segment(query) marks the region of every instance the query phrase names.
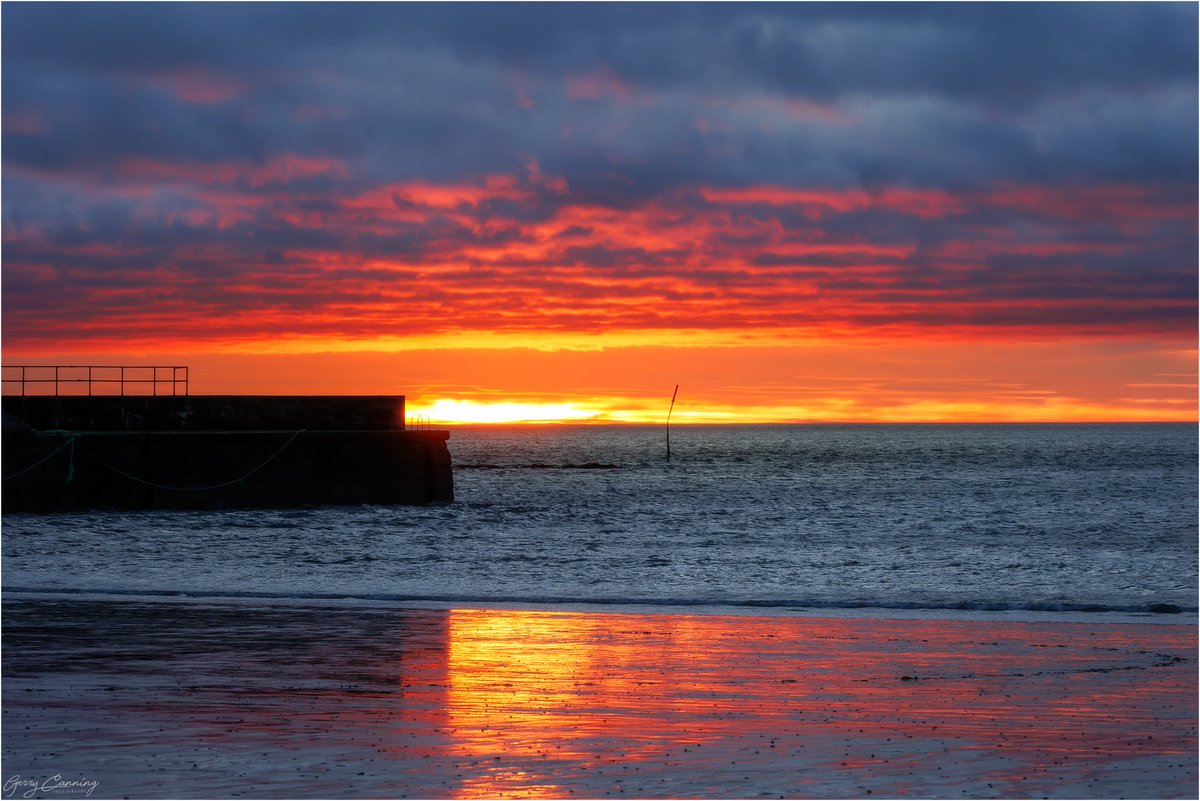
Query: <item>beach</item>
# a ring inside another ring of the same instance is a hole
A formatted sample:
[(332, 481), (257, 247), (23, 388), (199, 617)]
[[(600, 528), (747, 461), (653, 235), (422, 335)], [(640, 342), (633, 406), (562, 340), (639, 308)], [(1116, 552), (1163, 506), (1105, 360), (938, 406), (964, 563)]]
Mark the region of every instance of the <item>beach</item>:
[(998, 619), (943, 619), (627, 612), (605, 609), (433, 609), (284, 603), (38, 599), (25, 597), (4, 600), (3, 767), (4, 798), (342, 798), (645, 797), (1192, 798), (1197, 792), (1197, 636), (1192, 622), (1107, 623)]

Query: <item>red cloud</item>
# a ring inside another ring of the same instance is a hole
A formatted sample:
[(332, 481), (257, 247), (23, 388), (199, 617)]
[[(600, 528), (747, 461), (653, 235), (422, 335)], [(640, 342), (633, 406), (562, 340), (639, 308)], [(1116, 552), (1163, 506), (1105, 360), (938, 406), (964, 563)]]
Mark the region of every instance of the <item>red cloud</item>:
[(609, 69), (604, 68), (588, 72), (567, 74), (565, 81), (565, 93), (568, 98), (574, 100), (588, 100), (611, 96), (622, 101), (630, 100), (634, 95), (633, 90)]
[(4, 133), (15, 134), (43, 134), (49, 131), (43, 112), (38, 107), (24, 110), (15, 109), (3, 112), (2, 129)]
[(205, 105), (225, 102), (249, 93), (252, 87), (244, 81), (225, 75), (209, 71), (189, 69), (182, 69), (173, 71), (143, 76), (139, 78), (150, 85), (167, 89), (180, 101), (190, 104)]
[(1116, 185), (1084, 186), (1069, 188), (1038, 186), (1004, 185), (982, 193), (978, 202), (997, 207), (1011, 208), (1048, 217), (1072, 220), (1131, 220), (1194, 219), (1198, 213), (1195, 197), (1185, 200), (1166, 197), (1153, 187), (1134, 185)]
[(754, 115), (778, 115), (804, 122), (816, 120), (830, 124), (842, 126), (855, 124), (857, 120), (843, 112), (835, 106), (799, 97), (780, 97), (768, 96), (743, 97), (730, 101), (724, 98), (715, 98), (703, 100), (701, 105), (717, 108), (729, 108), (737, 112), (747, 112)]
[[(698, 187), (618, 209), (574, 197), (562, 179), (544, 175), (533, 160), (520, 172), (455, 183), (403, 181), (339, 193), (348, 170), (337, 161), (283, 155), (264, 164), (184, 164), (142, 160), (123, 163), (114, 191), (137, 200), (137, 213), (153, 223), (165, 213), (154, 187), (169, 184), (185, 204), (168, 221), (196, 230), (176, 246), (131, 247), (125, 239), (68, 245), (14, 226), (5, 226), (5, 335), (27, 340), (44, 338), (167, 337), (183, 342), (299, 336), (358, 339), (394, 335), (492, 331), (569, 332), (688, 329), (920, 335), (993, 331), (1111, 335), (1154, 332), (1184, 335), (1195, 328), (1195, 298), (1176, 292), (1194, 266), (1143, 264), (1188, 225), (1181, 208), (1140, 187), (1099, 188), (1084, 201), (1054, 189), (1009, 186), (959, 194), (919, 188), (890, 188), (879, 191), (763, 186), (733, 189)], [(1151, 235), (1114, 232), (1105, 224), (1140, 201), (1157, 210), (1143, 218), (1173, 227)], [(264, 258), (262, 241), (287, 242), (290, 237), (318, 244), (279, 248), (274, 257)], [(312, 176), (333, 179), (331, 186), (309, 193), (298, 181)], [(1037, 224), (1011, 225), (1012, 213), (1032, 216)], [(1138, 258), (1136, 271), (1110, 260)], [(214, 247), (213, 230), (230, 232)], [(870, 212), (846, 225), (838, 218)], [(148, 310), (145, 297), (161, 298)]]
[(948, 216), (963, 213), (968, 206), (963, 198), (941, 190), (889, 188), (873, 193), (858, 189), (828, 189), (822, 190), (800, 189), (768, 185), (733, 189), (701, 189), (701, 195), (713, 204), (794, 206), (807, 210), (809, 218), (818, 219), (830, 212), (845, 213), (876, 208), (923, 218)]
[(178, 162), (141, 158), (127, 159), (119, 164), (119, 173), (122, 178), (135, 182), (146, 181), (167, 181), (208, 186), (222, 184), (244, 183), (254, 188), (275, 184), (285, 184), (305, 178), (320, 177), (344, 178), (348, 175), (345, 165), (337, 159), (308, 157), (285, 153), (262, 164), (231, 162)]

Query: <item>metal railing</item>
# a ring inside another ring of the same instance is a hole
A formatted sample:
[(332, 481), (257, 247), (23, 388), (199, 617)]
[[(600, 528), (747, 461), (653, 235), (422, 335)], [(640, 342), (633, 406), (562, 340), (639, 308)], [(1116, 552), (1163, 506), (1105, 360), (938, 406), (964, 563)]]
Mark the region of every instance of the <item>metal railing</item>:
[[(2, 365), (2, 381), (4, 394), (18, 395), (87, 395), (100, 394), (125, 396), (127, 387), (131, 390), (129, 394), (143, 394), (171, 396), (188, 396), (188, 366), (135, 365)], [(115, 384), (116, 392), (94, 392), (94, 389), (112, 388)], [(133, 393), (133, 389), (145, 389), (148, 384), (150, 392)], [(67, 392), (68, 389), (79, 389), (79, 392)], [(82, 390), (81, 384), (86, 386), (86, 394)], [(54, 392), (48, 391), (51, 385)], [(19, 392), (14, 389), (19, 385)]]

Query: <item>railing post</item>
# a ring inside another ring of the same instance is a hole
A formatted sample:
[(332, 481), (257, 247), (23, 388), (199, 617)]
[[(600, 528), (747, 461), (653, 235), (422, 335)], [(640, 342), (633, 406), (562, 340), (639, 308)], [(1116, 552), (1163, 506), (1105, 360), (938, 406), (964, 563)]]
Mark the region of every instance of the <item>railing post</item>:
[[(63, 397), (63, 384), (86, 383), (86, 396), (91, 397), (96, 395), (96, 383), (107, 384), (118, 383), (118, 395), (124, 398), (126, 385), (150, 383), (152, 396), (158, 396), (159, 384), (170, 384), (171, 396), (190, 396), (190, 371), (188, 365), (20, 365), (3, 365), (4, 370), (20, 371), (19, 376), (13, 378), (14, 373), (6, 373), (0, 380), (6, 390), (11, 384), (20, 383), (19, 396), (28, 396), (30, 385), (53, 384), (53, 397)], [(126, 373), (128, 369), (152, 371), (150, 378), (131, 377)], [(118, 371), (118, 378), (97, 377), (96, 369)], [(64, 376), (62, 370), (74, 370), (85, 371), (79, 378)], [(53, 372), (45, 377), (30, 376), (29, 370), (44, 370)], [(169, 375), (160, 378), (160, 371), (170, 370)], [(39, 391), (34, 394), (50, 396), (50, 394)], [(74, 397), (76, 392), (70, 389), (69, 396)], [(163, 396), (167, 395), (164, 387)]]

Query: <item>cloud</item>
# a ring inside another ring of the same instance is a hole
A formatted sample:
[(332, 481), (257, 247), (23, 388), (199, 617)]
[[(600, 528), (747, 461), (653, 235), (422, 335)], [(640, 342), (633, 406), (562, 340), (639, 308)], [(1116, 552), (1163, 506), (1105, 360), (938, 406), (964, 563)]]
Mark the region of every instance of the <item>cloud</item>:
[(400, 333), (798, 330), (863, 335), (920, 332), (1192, 336), (1195, 329), (1197, 119), (1196, 8), (1188, 5), (786, 4), (616, 5), (133, 5), (10, 4), (2, 7), (4, 334), (7, 342), (79, 337), (383, 337)]

